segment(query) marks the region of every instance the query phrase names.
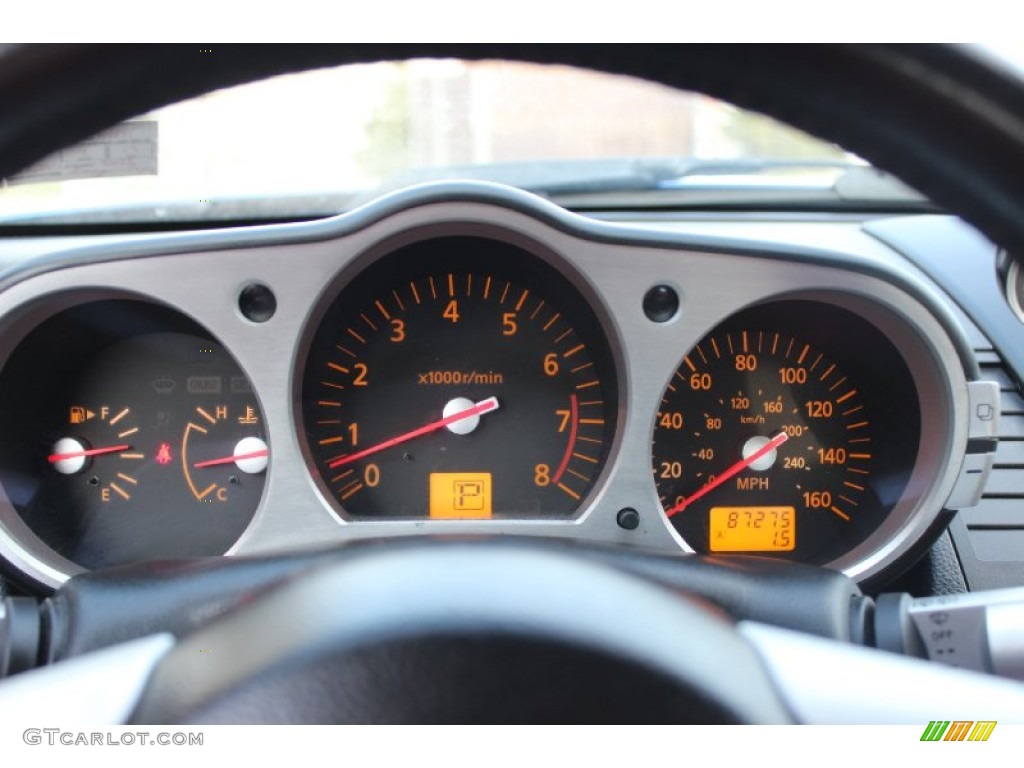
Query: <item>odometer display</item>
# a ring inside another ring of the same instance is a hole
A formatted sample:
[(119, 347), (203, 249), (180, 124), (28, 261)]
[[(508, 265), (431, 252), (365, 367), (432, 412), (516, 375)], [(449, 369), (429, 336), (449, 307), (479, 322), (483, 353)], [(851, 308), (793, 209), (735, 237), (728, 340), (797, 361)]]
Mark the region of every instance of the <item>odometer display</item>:
[(307, 446), (322, 489), (345, 516), (356, 519), (425, 517), (447, 519), (564, 517), (572, 515), (595, 487), (610, 449), (617, 411), (616, 381), (611, 354), (598, 320), (575, 286), (562, 274), (520, 246), (484, 237), (429, 238), (401, 246), (382, 256), (343, 289), (327, 309), (311, 342), (300, 396)]
[(795, 549), (795, 509), (791, 507), (712, 507), (710, 511), (709, 534), (709, 549), (713, 552), (787, 552)]
[(919, 407), (909, 372), (890, 342), (868, 322), (846, 310), (812, 302), (794, 301), (756, 307), (731, 319), (706, 336), (685, 355), (660, 403), (653, 439), (653, 471), (661, 503), (673, 527), (690, 546), (701, 552), (739, 552), (767, 554), (818, 563), (830, 562), (864, 542), (880, 526), (903, 492), (916, 455), (919, 432)]

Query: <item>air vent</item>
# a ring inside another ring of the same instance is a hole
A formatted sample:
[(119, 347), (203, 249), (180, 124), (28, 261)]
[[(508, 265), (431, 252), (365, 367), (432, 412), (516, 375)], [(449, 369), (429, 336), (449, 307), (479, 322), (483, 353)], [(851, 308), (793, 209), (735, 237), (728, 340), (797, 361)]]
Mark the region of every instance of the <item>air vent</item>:
[(976, 507), (961, 510), (951, 529), (969, 587), (973, 590), (1024, 584), (1024, 401), (1018, 384), (1011, 375), (996, 352), (989, 346), (974, 349), (981, 369), (981, 378), (998, 382), (1001, 396), (1001, 412), (998, 443), (993, 468), (981, 499)]

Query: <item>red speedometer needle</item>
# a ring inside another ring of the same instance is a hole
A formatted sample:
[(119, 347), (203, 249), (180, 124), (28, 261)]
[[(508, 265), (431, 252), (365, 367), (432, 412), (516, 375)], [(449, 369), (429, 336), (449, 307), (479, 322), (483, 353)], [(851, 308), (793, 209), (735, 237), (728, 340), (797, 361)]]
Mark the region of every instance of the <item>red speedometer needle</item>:
[(242, 460), (266, 457), (269, 456), (269, 449), (263, 449), (246, 453), (216, 458), (199, 462), (193, 464), (193, 468), (203, 468), (237, 462)]
[(788, 435), (784, 432), (780, 432), (767, 443), (749, 456), (738, 461), (713, 480), (702, 487), (689, 497), (685, 498), (665, 513), (670, 517), (682, 511), (688, 506), (725, 482), (788, 440)]
[(443, 428), (462, 420), (490, 412), (499, 408), (497, 397), (491, 397), (477, 403), (469, 408), (400, 435), (386, 440), (356, 453), (338, 458), (328, 463), (329, 468), (333, 469), (369, 456), (389, 448)]
[(119, 452), (127, 450), (132, 446), (127, 444), (121, 445), (88, 449), (66, 453), (52, 454), (47, 457), (50, 463), (54, 463), (65, 460), (83, 457), (87, 457)]

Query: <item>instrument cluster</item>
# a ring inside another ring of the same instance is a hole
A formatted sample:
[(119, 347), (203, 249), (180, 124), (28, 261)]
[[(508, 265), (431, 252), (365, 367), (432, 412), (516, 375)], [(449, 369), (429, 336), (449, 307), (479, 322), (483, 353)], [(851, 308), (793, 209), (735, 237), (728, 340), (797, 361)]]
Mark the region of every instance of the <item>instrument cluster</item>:
[[(928, 543), (963, 472), (969, 391), (957, 329), (933, 294), (905, 273), (849, 255), (793, 253), (677, 237), (582, 219), (512, 189), (450, 184), (403, 193), (336, 220), (215, 235), (185, 234), (82, 255), (68, 254), (40, 270), (9, 275), (0, 294), (0, 435), (0, 555), (20, 578), (53, 588), (80, 571), (152, 559), (268, 552), (338, 544), (357, 538), (431, 533), (549, 535), (669, 552), (767, 556), (827, 565), (864, 580), (891, 569)], [(255, 289), (274, 300), (255, 311), (246, 303)]]

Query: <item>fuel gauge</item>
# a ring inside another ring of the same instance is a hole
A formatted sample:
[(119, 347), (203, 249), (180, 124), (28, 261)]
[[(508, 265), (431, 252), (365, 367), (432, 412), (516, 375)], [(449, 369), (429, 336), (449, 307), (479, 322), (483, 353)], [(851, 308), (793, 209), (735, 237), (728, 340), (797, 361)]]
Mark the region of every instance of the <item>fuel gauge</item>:
[(40, 542), (58, 556), (52, 561), (69, 573), (67, 561), (88, 569), (154, 559), (221, 555), (230, 549), (251, 522), (262, 495), (268, 456), (263, 420), (250, 382), (228, 351), (195, 322), (169, 308), (128, 300), (107, 300), (78, 305), (50, 317), (25, 335), (0, 372), (0, 433), (6, 436), (0, 447), (0, 521), (38, 548)]
[(95, 488), (102, 504), (116, 500), (129, 501), (138, 482), (137, 464), (146, 457), (137, 447), (141, 438), (139, 427), (134, 422), (131, 407), (126, 406), (113, 409), (107, 406), (95, 406), (95, 410), (79, 405), (69, 407), (68, 433), (54, 442), (51, 453), (47, 458), (54, 471), (65, 476), (80, 475), (87, 476), (87, 486)]

